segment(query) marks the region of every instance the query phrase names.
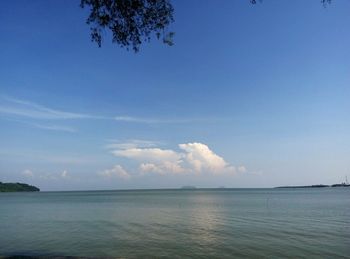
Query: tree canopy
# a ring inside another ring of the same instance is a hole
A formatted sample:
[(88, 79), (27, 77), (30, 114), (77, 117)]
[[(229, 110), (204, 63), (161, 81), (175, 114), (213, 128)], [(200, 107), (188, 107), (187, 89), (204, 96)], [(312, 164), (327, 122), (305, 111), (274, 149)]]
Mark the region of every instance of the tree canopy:
[(27, 192), (40, 191), (40, 189), (34, 186), (23, 183), (4, 183), (0, 182), (0, 192)]
[[(112, 32), (112, 41), (129, 50), (130, 48), (136, 52), (138, 51), (142, 42), (149, 41), (153, 35), (160, 39), (167, 45), (173, 45), (173, 40), (174, 32), (168, 31), (168, 27), (174, 20), (174, 9), (169, 0), (81, 0), (81, 8), (90, 7), (90, 13), (86, 21), (90, 26), (91, 34), (91, 40), (97, 43), (101, 48), (103, 38), (102, 35), (105, 30)], [(331, 0), (320, 0), (325, 7)], [(255, 4), (264, 0), (249, 0), (251, 4)]]
[(86, 21), (91, 30), (91, 40), (97, 43), (101, 48), (103, 30), (107, 29), (112, 32), (112, 41), (128, 49), (132, 48), (136, 52), (138, 51), (142, 42), (150, 40), (153, 33), (158, 39), (161, 38), (165, 44), (172, 45), (173, 32), (168, 32), (167, 28), (174, 20), (173, 15), (174, 9), (169, 0), (81, 0), (81, 8), (90, 7), (90, 14)]
[[(332, 0), (320, 0), (323, 5), (330, 4)], [(253, 4), (256, 4), (257, 2), (257, 0), (251, 0), (249, 1)], [(259, 0), (261, 2), (264, 0)]]

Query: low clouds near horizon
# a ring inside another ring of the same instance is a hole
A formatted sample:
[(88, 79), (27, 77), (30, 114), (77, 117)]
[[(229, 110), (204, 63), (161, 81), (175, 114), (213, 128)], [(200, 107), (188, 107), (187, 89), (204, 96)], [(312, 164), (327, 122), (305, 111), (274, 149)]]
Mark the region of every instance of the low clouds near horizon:
[(71, 179), (71, 177), (67, 170), (64, 170), (60, 173), (51, 173), (45, 172), (47, 173), (42, 172), (38, 172), (34, 173), (33, 171), (29, 169), (26, 169), (21, 172), (21, 174), (22, 176), (28, 178), (33, 178), (49, 180), (69, 179)]
[(120, 144), (116, 145), (112, 145), (109, 147), (120, 147), (111, 151), (114, 156), (128, 159), (138, 163), (137, 174), (130, 174), (123, 166), (118, 164), (111, 168), (99, 173), (101, 175), (107, 177), (118, 177), (124, 179), (128, 179), (133, 175), (139, 175), (156, 174), (160, 175), (177, 174), (187, 174), (200, 175), (204, 174), (211, 175), (233, 175), (238, 172), (242, 173), (246, 171), (245, 166), (241, 165), (237, 168), (224, 160), (224, 158), (213, 152), (206, 144), (195, 142), (178, 145), (179, 150), (163, 149), (156, 147), (142, 147)]

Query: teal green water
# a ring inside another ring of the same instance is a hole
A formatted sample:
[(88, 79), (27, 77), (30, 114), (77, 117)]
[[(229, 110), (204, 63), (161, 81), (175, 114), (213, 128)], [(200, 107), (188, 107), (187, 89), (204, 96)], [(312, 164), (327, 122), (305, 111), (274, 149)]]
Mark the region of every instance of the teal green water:
[(52, 192), (28, 193), (0, 193), (0, 255), (84, 256), (99, 257), (117, 257), (132, 258), (162, 257), (181, 258), (185, 257), (220, 258), (238, 257), (251, 258), (350, 258), (350, 188), (321, 188), (319, 189), (222, 189), (122, 191)]

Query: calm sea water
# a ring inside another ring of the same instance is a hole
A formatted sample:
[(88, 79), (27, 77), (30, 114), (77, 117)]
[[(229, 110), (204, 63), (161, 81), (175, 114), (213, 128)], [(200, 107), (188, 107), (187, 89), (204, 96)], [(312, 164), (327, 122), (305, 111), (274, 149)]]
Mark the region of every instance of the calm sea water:
[(350, 188), (324, 188), (320, 189), (267, 189), (159, 190), (115, 191), (59, 192), (22, 193), (0, 193), (0, 255), (122, 257), (126, 258), (147, 257), (162, 257), (181, 258), (185, 257), (220, 258), (230, 257), (269, 258), (301, 258), (350, 258)]

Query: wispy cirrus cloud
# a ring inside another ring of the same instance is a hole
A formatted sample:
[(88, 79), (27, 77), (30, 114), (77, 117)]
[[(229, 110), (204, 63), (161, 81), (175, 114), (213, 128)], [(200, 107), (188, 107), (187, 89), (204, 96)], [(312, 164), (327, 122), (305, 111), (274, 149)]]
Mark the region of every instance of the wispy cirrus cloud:
[(78, 130), (72, 127), (60, 125), (52, 124), (51, 123), (47, 124), (31, 122), (27, 121), (27, 119), (24, 120), (12, 118), (5, 118), (5, 120), (11, 121), (27, 125), (31, 127), (32, 127), (45, 130), (56, 131), (61, 131), (63, 132), (74, 133)]
[(149, 118), (134, 117), (128, 116), (116, 116), (114, 119), (117, 121), (121, 122), (125, 122), (142, 123), (160, 123), (160, 121), (159, 119)]
[(113, 118), (115, 119), (114, 120), (121, 122), (137, 123), (150, 124), (177, 124), (194, 123), (196, 122), (209, 123), (221, 121), (224, 121), (224, 119), (216, 118), (151, 118), (143, 117), (123, 116), (117, 116)]
[(141, 148), (145, 148), (154, 147), (163, 143), (156, 141), (144, 140), (134, 139), (130, 139), (125, 141), (115, 140), (112, 139), (107, 141), (110, 142), (106, 145), (105, 146), (106, 149), (124, 149)]
[(5, 96), (0, 96), (0, 114), (12, 116), (23, 117), (34, 119), (56, 120), (75, 119), (102, 119), (103, 117), (93, 115), (85, 114), (70, 112), (49, 108), (45, 106), (33, 102), (27, 101)]
[[(60, 109), (56, 109), (34, 102), (11, 97), (3, 95), (0, 95), (0, 117), (7, 119), (12, 120), (30, 125), (34, 127), (46, 130), (70, 132), (76, 132), (76, 129), (65, 125), (52, 124), (51, 121), (86, 120), (90, 119), (97, 120), (107, 120), (127, 123), (150, 124), (175, 124), (198, 123), (210, 123), (224, 121), (224, 119), (216, 118), (166, 118), (146, 117), (122, 116), (115, 116), (117, 117), (96, 115), (87, 113), (79, 113)], [(137, 142), (128, 144), (134, 145), (148, 145), (151, 143), (135, 143)], [(119, 148), (117, 143), (112, 144), (117, 148)]]
[(72, 133), (74, 133), (78, 131), (74, 128), (65, 126), (55, 125), (50, 125), (34, 124), (31, 123), (29, 124), (34, 126), (34, 127), (46, 130), (59, 131), (67, 132)]
[(88, 119), (107, 119), (100, 116), (70, 112), (54, 109), (32, 102), (28, 101), (0, 95), (0, 116), (7, 120), (18, 122), (24, 124), (37, 128), (45, 130), (66, 132), (73, 133), (78, 131), (75, 128), (63, 125), (52, 124), (52, 121), (61, 120)]

